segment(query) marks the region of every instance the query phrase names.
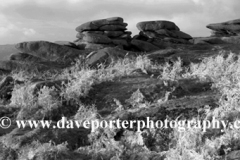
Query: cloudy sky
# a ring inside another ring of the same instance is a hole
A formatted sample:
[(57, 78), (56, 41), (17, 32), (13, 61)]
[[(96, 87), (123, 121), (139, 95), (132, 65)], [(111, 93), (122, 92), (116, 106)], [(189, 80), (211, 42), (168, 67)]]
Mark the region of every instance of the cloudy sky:
[(210, 31), (205, 26), (210, 23), (221, 22), (240, 18), (240, 12), (239, 8), (240, 4), (240, 0), (0, 0), (0, 44), (10, 44), (24, 41), (41, 40), (54, 41), (61, 40), (72, 41), (76, 39), (75, 37), (76, 33), (75, 28), (82, 23), (93, 20), (118, 16), (123, 17), (128, 24), (128, 30), (132, 31), (134, 35), (138, 33), (136, 26), (137, 22), (149, 20), (167, 20), (175, 22), (181, 30), (193, 36), (210, 36)]

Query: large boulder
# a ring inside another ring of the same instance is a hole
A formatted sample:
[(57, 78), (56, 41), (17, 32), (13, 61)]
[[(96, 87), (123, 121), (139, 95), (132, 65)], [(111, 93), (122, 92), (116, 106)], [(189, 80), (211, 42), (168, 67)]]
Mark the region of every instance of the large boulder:
[(105, 35), (98, 34), (88, 33), (83, 33), (82, 38), (83, 41), (91, 43), (102, 44), (108, 44), (112, 42), (110, 38), (109, 38)]
[(203, 44), (205, 43), (210, 44), (214, 44), (212, 45), (217, 44), (240, 44), (240, 36), (232, 36), (228, 37), (208, 37), (194, 38), (194, 42), (192, 43), (197, 44)]
[(118, 37), (124, 34), (124, 32), (122, 31), (104, 31), (104, 34), (109, 37), (114, 38)]
[(160, 29), (162, 30), (152, 31), (141, 31), (139, 34), (147, 38), (159, 38), (170, 37), (180, 39), (182, 39), (189, 40), (193, 38), (188, 34), (181, 31), (173, 31), (165, 29)]
[[(147, 43), (152, 43), (150, 44), (161, 48), (165, 48), (164, 46), (171, 44), (192, 44), (188, 41), (192, 39), (192, 37), (188, 34), (181, 31), (180, 30), (178, 26), (173, 22), (167, 21), (143, 21), (145, 22), (141, 22), (137, 23), (137, 28), (140, 30), (139, 35), (134, 36), (134, 40), (138, 40), (143, 41)], [(141, 49), (143, 51), (151, 51), (151, 49), (149, 50), (148, 48), (147, 50)], [(144, 46), (147, 44), (143, 43), (143, 47)], [(134, 41), (133, 41), (133, 43), (137, 43)], [(136, 46), (136, 44), (132, 44), (135, 46)]]
[(76, 28), (76, 31), (80, 32), (85, 31), (89, 31), (93, 30), (93, 31), (97, 30), (101, 27), (105, 25), (122, 25), (124, 26), (123, 22), (123, 18), (119, 17), (111, 17), (111, 18), (96, 20), (88, 22), (85, 23), (81, 25)]
[(107, 65), (118, 60), (118, 59), (122, 59), (129, 53), (129, 57), (131, 54), (130, 52), (123, 50), (118, 47), (108, 47), (97, 51), (95, 51), (89, 54), (87, 57), (86, 63), (91, 67), (96, 67), (100, 64), (104, 64)]
[(175, 38), (169, 37), (165, 37), (164, 36), (163, 41), (169, 43), (183, 44), (190, 44), (190, 42), (188, 40), (184, 39)]
[(178, 31), (180, 30), (176, 24), (172, 22), (163, 20), (159, 21), (145, 21), (137, 23), (137, 28), (141, 31), (153, 31), (162, 29), (173, 30), (178, 30)]
[[(78, 39), (74, 42), (77, 42), (75, 44), (81, 49), (91, 49), (96, 50), (107, 47), (116, 46), (120, 46), (125, 49), (129, 49), (128, 41), (130, 41), (132, 32), (128, 31), (125, 30), (127, 30), (126, 26), (129, 24), (123, 22), (123, 19), (120, 17), (111, 17), (113, 18), (102, 19), (89, 22), (83, 24), (76, 28), (76, 32), (77, 30), (78, 32), (76, 36)], [(125, 39), (121, 41), (119, 41), (114, 39)]]
[(226, 21), (228, 22), (216, 23), (210, 24), (206, 26), (208, 28), (214, 31), (216, 31), (222, 33), (223, 33), (223, 32), (228, 34), (231, 35), (240, 35), (240, 19), (235, 19), (237, 20)]
[(137, 48), (141, 51), (146, 51), (147, 52), (157, 50), (161, 49), (160, 48), (148, 42), (140, 40), (135, 39), (131, 41), (131, 44)]
[(176, 37), (176, 36), (172, 31), (165, 29), (159, 29), (161, 30), (157, 30), (154, 32), (158, 34), (157, 35), (161, 36), (170, 37)]
[(123, 46), (123, 48), (129, 48), (130, 46), (130, 45), (127, 40), (123, 39), (112, 39), (113, 44), (117, 45), (118, 46)]
[(80, 40), (76, 42), (76, 44), (78, 47), (87, 50), (85, 49), (96, 50), (102, 49), (108, 47), (114, 47), (114, 45), (112, 44), (100, 44), (85, 42)]
[(7, 61), (0, 61), (0, 69), (1, 71), (10, 72), (15, 70), (20, 71), (18, 70), (32, 71), (36, 70), (37, 71), (44, 71), (54, 69), (61, 69), (65, 67), (64, 65), (61, 65), (57, 63), (53, 62), (39, 62), (39, 63), (28, 61), (21, 61), (9, 60)]
[(176, 38), (189, 40), (192, 39), (192, 38), (193, 37), (188, 34), (181, 31), (170, 31), (176, 35)]
[(31, 62), (40, 62), (47, 61), (46, 59), (42, 58), (32, 55), (31, 55), (27, 53), (23, 53), (19, 52), (21, 53), (16, 53), (11, 55), (10, 58), (10, 60), (20, 61)]
[(99, 29), (99, 30), (108, 31), (117, 31), (126, 30), (126, 27), (122, 25), (103, 25), (105, 26), (101, 26)]
[(54, 43), (65, 46), (70, 47), (75, 49), (79, 49), (76, 45), (75, 43), (67, 41), (55, 41)]
[(146, 55), (151, 61), (159, 63), (161, 62), (163, 63), (165, 62), (164, 58), (167, 57), (168, 57), (178, 52), (180, 50), (172, 49), (165, 49), (163, 50), (159, 50), (151, 52)]
[(46, 59), (49, 61), (62, 62), (60, 63), (66, 64), (70, 64), (73, 60), (81, 55), (85, 55), (83, 54), (87, 51), (83, 51), (75, 49), (65, 46), (54, 43), (49, 42), (45, 41), (33, 41), (29, 42), (26, 42), (18, 43), (15, 47), (22, 52), (26, 53), (42, 58)]
[(36, 68), (41, 67), (39, 68), (43, 67), (44, 69), (44, 66), (39, 64), (40, 65), (34, 64), (28, 64), (21, 62), (9, 60), (7, 61), (0, 61), (0, 70), (8, 71), (12, 71), (18, 69), (24, 69), (29, 67), (32, 68)]

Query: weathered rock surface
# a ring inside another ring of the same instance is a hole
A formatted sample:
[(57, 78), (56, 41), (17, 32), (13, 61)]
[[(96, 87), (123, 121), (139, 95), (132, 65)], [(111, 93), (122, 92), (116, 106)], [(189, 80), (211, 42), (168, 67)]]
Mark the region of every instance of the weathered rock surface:
[[(124, 23), (122, 18), (120, 17), (114, 17), (112, 18), (102, 19), (89, 22), (83, 24), (76, 28), (76, 32), (77, 30), (78, 32), (76, 36), (78, 38), (75, 42), (75, 43), (79, 48), (90, 49), (95, 50), (100, 49), (106, 47), (116, 46), (120, 46), (124, 48), (125, 49), (129, 49), (128, 45), (126, 45), (126, 43), (130, 44), (129, 41), (131, 38), (131, 32), (124, 30), (127, 30), (126, 25), (127, 27), (127, 23)], [(118, 42), (120, 41), (114, 41), (113, 43), (113, 39), (121, 39), (125, 40), (124, 44), (123, 46), (123, 42), (119, 43)], [(101, 46), (97, 45), (85, 45), (86, 41), (87, 43), (100, 44), (101, 44)]]
[(99, 29), (99, 30), (106, 31), (117, 31), (126, 30), (126, 27), (122, 25), (104, 25), (105, 26), (101, 26)]
[(16, 46), (16, 48), (22, 52), (34, 55), (35, 56), (46, 59), (49, 61), (52, 61), (61, 63), (68, 64), (74, 60), (77, 57), (84, 55), (85, 52), (77, 49), (75, 49), (61, 45), (45, 41), (33, 41), (31, 42), (26, 42), (18, 43)]
[(108, 44), (112, 42), (111, 39), (104, 35), (99, 34), (85, 33), (84, 32), (82, 40), (86, 42), (100, 44)]
[[(208, 28), (212, 30), (211, 37), (213, 37), (215, 42), (209, 44), (219, 44), (220, 40), (221, 41), (224, 43), (238, 44), (240, 43), (239, 39), (240, 33), (240, 19), (235, 19), (237, 20), (226, 21), (228, 22), (216, 23), (207, 25), (207, 29)], [(196, 43), (205, 43), (201, 41), (200, 41)], [(210, 37), (207, 37), (207, 39), (210, 39)], [(205, 40), (204, 40), (205, 42), (207, 41)], [(208, 41), (207, 43), (209, 43)]]
[(35, 70), (33, 69), (40, 70), (47, 70), (51, 68), (57, 68), (56, 66), (52, 65), (50, 66), (38, 63), (28, 63), (17, 61), (10, 60), (8, 61), (0, 61), (0, 70), (6, 71), (10, 72), (14, 70)]
[[(146, 41), (160, 48), (165, 48), (167, 44), (190, 44), (190, 40), (193, 38), (191, 36), (181, 31), (180, 30), (178, 26), (174, 23), (169, 21), (146, 21), (144, 22), (140, 22), (137, 24), (137, 28), (140, 30), (139, 35), (135, 36), (134, 37), (132, 41), (137, 40)], [(143, 50), (149, 52), (148, 51), (150, 50), (146, 49), (148, 50)], [(142, 49), (140, 49), (141, 50), (142, 52)]]
[(70, 47), (75, 49), (79, 49), (76, 45), (75, 43), (67, 41), (55, 41), (54, 43), (65, 46)]
[(145, 22), (140, 22), (137, 24), (137, 28), (141, 31), (154, 31), (162, 29), (173, 30), (180, 30), (176, 24), (172, 22), (168, 21), (143, 21)]
[(114, 61), (124, 58), (128, 51), (123, 50), (117, 47), (108, 47), (97, 51), (95, 51), (89, 54), (86, 61), (87, 64), (92, 67), (96, 67), (97, 65), (102, 63), (105, 64), (109, 64)]
[(149, 52), (150, 51), (159, 50), (159, 47), (156, 46), (148, 42), (140, 40), (135, 39), (131, 41), (131, 44), (139, 49), (139, 50), (145, 52), (143, 51)]
[(76, 44), (78, 47), (87, 50), (85, 49), (89, 49), (93, 51), (98, 51), (96, 50), (102, 49), (108, 47), (114, 47), (114, 45), (112, 44), (100, 44), (85, 42), (76, 42)]
[(48, 60), (43, 58), (41, 58), (27, 53), (23, 53), (19, 52), (21, 53), (16, 53), (11, 55), (9, 59), (11, 60), (18, 61), (33, 62), (38, 62), (36, 63), (40, 62), (43, 62)]
[(170, 63), (174, 62), (180, 58), (183, 64), (184, 65), (188, 65), (191, 63), (197, 63), (201, 62), (204, 58), (207, 58), (213, 56), (220, 55), (218, 54), (222, 52), (225, 54), (234, 53), (238, 54), (240, 49), (240, 46), (237, 44), (224, 44), (212, 45), (208, 43), (204, 44), (188, 45), (181, 44), (178, 44), (172, 45), (167, 49), (151, 52), (146, 55), (154, 62), (159, 63), (171, 62)]
[(194, 38), (194, 42), (192, 43), (197, 44), (210, 44), (214, 45), (219, 44), (240, 44), (240, 36), (230, 36), (228, 37), (208, 37)]
[(215, 23), (207, 25), (207, 28), (212, 29), (214, 31), (215, 31), (216, 35), (222, 35), (229, 36), (240, 35), (240, 19), (235, 19), (237, 20), (232, 20), (225, 22), (219, 23)]
[(124, 34), (124, 32), (122, 31), (111, 31), (107, 30), (109, 31), (104, 31), (104, 34), (109, 37), (114, 38), (118, 37)]
[(119, 25), (123, 24), (123, 18), (119, 17), (113, 17), (109, 18), (97, 20), (95, 20), (93, 21), (87, 22), (81, 25), (76, 28), (76, 31), (80, 32), (85, 31), (98, 30), (101, 26), (108, 25)]
[(112, 39), (113, 44), (114, 44), (118, 46), (122, 46), (122, 48), (126, 48), (127, 49), (131, 47), (131, 46), (128, 42), (127, 40), (123, 39)]

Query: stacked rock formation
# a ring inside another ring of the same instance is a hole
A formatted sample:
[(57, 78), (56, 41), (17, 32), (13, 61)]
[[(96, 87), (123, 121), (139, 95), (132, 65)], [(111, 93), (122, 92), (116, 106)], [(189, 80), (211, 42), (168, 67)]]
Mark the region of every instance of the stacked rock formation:
[(235, 19), (237, 20), (231, 20), (226, 22), (209, 24), (206, 27), (212, 30), (211, 35), (210, 37), (196, 38), (194, 39), (194, 43), (197, 44), (218, 44), (240, 44), (240, 19)]
[(191, 36), (181, 31), (180, 30), (178, 26), (174, 23), (169, 21), (143, 21), (145, 22), (141, 22), (137, 23), (137, 27), (140, 31), (139, 35), (135, 36), (133, 42), (132, 40), (132, 44), (138, 47), (140, 46), (136, 45), (139, 41), (139, 40), (144, 41), (150, 42), (152, 44), (158, 47), (162, 48), (162, 43), (176, 43), (187, 44), (191, 43), (188, 41), (192, 39), (192, 37)]
[(74, 46), (70, 47), (66, 45), (68, 43), (64, 43), (64, 45), (60, 45), (58, 44), (46, 41), (31, 41), (29, 42), (24, 42), (16, 44), (15, 47), (17, 51), (9, 56), (7, 60), (1, 60), (0, 63), (0, 74), (3, 73), (1, 72), (6, 73), (10, 72), (14, 70), (22, 69), (27, 70), (43, 70), (60, 69), (71, 66), (71, 64), (75, 62), (75, 59), (83, 57), (84, 57), (91, 52), (89, 51), (75, 49)]
[(120, 17), (111, 17), (111, 18), (96, 20), (88, 22), (85, 23), (77, 27), (76, 30), (78, 32), (76, 36), (78, 38), (75, 42), (75, 43), (79, 48), (86, 49), (91, 49), (96, 50), (101, 49), (106, 47), (122, 45), (121, 46), (126, 49), (129, 47), (129, 42), (131, 39), (131, 32), (129, 31), (125, 31), (127, 30), (126, 26), (129, 24), (123, 22), (125, 21)]
[(207, 29), (208, 28), (212, 30), (212, 35), (210, 36), (215, 37), (222, 37), (235, 36), (239, 35), (240, 37), (240, 19), (235, 19), (237, 20), (226, 21), (228, 22), (216, 23), (207, 25)]

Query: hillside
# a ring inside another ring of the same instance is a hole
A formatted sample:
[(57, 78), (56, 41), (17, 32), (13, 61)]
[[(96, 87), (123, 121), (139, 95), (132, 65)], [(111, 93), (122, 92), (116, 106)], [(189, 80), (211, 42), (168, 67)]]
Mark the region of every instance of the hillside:
[(17, 52), (18, 51), (14, 46), (14, 44), (10, 44), (8, 45), (0, 45), (0, 60), (6, 60), (10, 58), (8, 57), (12, 54)]
[[(235, 20), (206, 26), (214, 31), (210, 37), (193, 38), (178, 27), (174, 22), (166, 21), (148, 21), (140, 22), (136, 25), (140, 33), (132, 38), (131, 31), (127, 31), (127, 23), (120, 17), (109, 18), (86, 22), (77, 27), (77, 40), (73, 42), (58, 41), (54, 43), (45, 41), (22, 42), (15, 45), (17, 51), (8, 58), (0, 61), (1, 78), (0, 87), (0, 96), (1, 100), (0, 111), (0, 123), (0, 160), (126, 160), (235, 160), (240, 159), (240, 138), (238, 122), (239, 118), (240, 86), (240, 72), (239, 20)], [(43, 121), (48, 120), (51, 124), (42, 126)], [(220, 121), (219, 125), (212, 124), (213, 121)], [(11, 46), (4, 46), (2, 50), (11, 48)]]

